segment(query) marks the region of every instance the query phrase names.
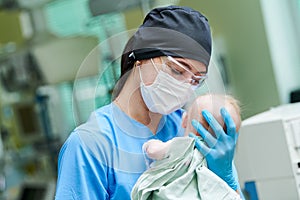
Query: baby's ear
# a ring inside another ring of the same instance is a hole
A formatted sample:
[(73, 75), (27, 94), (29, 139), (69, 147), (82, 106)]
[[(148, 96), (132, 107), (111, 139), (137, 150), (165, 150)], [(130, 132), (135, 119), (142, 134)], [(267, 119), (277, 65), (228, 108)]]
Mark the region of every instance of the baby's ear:
[(187, 127), (187, 121), (188, 119), (187, 112), (184, 112), (182, 116), (182, 127), (185, 128)]

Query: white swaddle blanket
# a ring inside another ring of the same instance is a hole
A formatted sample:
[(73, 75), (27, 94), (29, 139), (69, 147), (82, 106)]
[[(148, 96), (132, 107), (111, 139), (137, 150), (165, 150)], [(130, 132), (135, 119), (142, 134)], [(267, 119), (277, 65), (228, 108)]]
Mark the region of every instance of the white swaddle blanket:
[(131, 200), (174, 200), (178, 199), (209, 200), (241, 200), (240, 196), (232, 189), (220, 178), (212, 172), (206, 167), (206, 161), (200, 152), (196, 149), (194, 149), (194, 139), (187, 137), (180, 137), (172, 139), (169, 150), (168, 150), (165, 158), (154, 162), (150, 168), (142, 174), (136, 183), (131, 193)]

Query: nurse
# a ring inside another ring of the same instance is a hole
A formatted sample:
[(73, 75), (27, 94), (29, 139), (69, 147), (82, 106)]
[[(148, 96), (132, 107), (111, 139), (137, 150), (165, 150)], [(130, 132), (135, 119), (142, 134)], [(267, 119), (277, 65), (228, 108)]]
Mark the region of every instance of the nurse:
[[(175, 137), (183, 136), (184, 131), (181, 125), (183, 111), (181, 107), (194, 95), (194, 89), (201, 86), (207, 75), (211, 52), (211, 36), (210, 29), (207, 19), (199, 12), (187, 7), (169, 6), (154, 9), (147, 14), (143, 23), (127, 43), (122, 56), (121, 67), (121, 77), (115, 91), (116, 96), (113, 102), (94, 111), (86, 123), (82, 124), (73, 131), (63, 145), (59, 155), (57, 187), (55, 200), (94, 199), (129, 200), (131, 191), (138, 178), (147, 168), (142, 147), (144, 143), (151, 139), (157, 139), (165, 142)], [(236, 126), (226, 110), (222, 113), (228, 129), (228, 135), (209, 113), (204, 116), (214, 131), (217, 138), (206, 137), (208, 146), (196, 140), (196, 147), (206, 156), (209, 168), (219, 176), (231, 187), (236, 191), (239, 186), (232, 161), (235, 147), (234, 131)], [(196, 122), (194, 127), (205, 135), (206, 131)]]

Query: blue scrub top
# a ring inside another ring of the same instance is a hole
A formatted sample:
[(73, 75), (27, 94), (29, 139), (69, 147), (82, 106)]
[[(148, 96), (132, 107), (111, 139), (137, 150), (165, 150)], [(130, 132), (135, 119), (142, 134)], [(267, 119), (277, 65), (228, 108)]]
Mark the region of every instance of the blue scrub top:
[(62, 147), (59, 155), (58, 166), (58, 176), (56, 194), (55, 200), (72, 200), (76, 199), (85, 200), (102, 200), (106, 199), (117, 200), (115, 199), (129, 200), (131, 191), (138, 178), (147, 168), (145, 156), (142, 149), (142, 145), (147, 141), (151, 139), (158, 139), (165, 142), (175, 137), (183, 136), (184, 130), (181, 126), (182, 110), (176, 111), (168, 115), (163, 116), (158, 127), (157, 133), (153, 135), (149, 128), (129, 117), (113, 103), (112, 103), (93, 112), (88, 121), (77, 128), (73, 131)]

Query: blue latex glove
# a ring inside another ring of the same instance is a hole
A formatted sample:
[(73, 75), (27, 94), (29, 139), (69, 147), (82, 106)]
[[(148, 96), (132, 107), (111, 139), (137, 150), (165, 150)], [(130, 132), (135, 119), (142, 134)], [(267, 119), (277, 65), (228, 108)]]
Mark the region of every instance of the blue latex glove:
[(227, 134), (213, 116), (207, 110), (203, 110), (202, 114), (214, 132), (216, 136), (216, 138), (209, 133), (198, 121), (192, 119), (192, 124), (197, 131), (202, 137), (205, 142), (201, 141), (198, 137), (191, 133), (189, 136), (195, 138), (195, 145), (198, 150), (206, 157), (207, 164), (209, 169), (216, 174), (226, 182), (233, 190), (237, 190), (238, 183), (235, 179), (233, 172), (233, 160), (236, 143), (238, 136), (236, 132), (236, 127), (234, 122), (225, 108), (221, 108), (221, 114), (226, 125), (227, 129)]

